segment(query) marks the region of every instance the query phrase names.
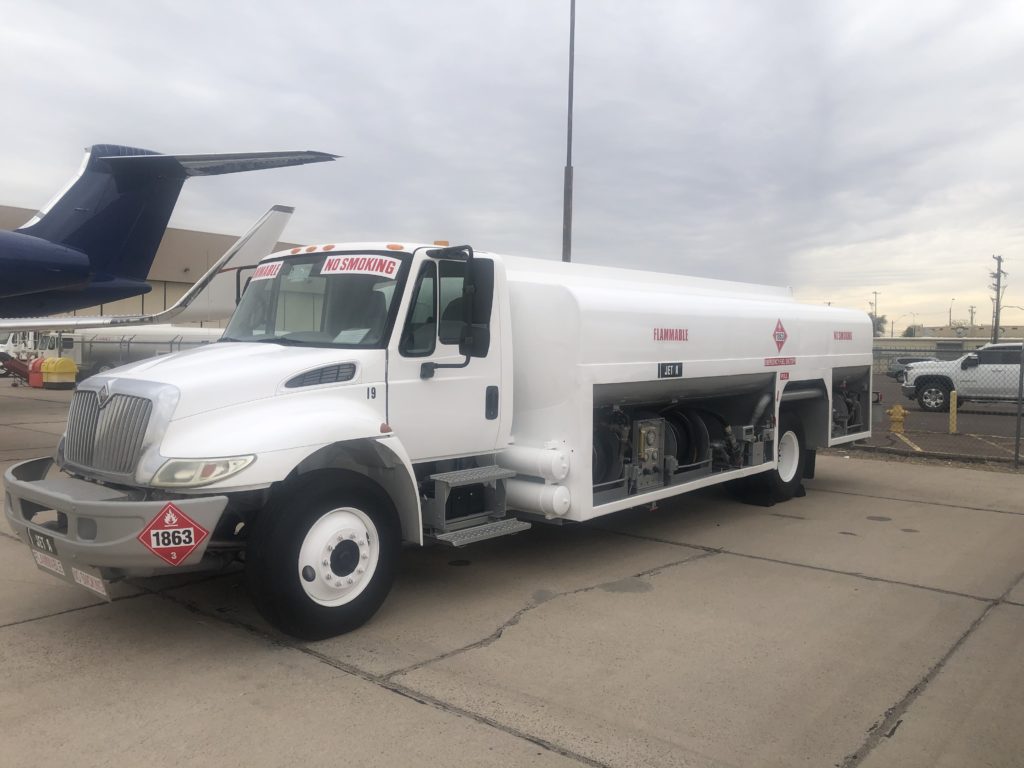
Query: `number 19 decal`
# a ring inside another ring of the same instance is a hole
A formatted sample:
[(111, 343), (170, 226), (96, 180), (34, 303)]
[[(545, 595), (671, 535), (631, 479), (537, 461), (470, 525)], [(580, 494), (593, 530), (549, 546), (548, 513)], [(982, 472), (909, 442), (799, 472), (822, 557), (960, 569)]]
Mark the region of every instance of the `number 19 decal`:
[(376, 387), (372, 386), (367, 388), (367, 399), (376, 399), (377, 393)]

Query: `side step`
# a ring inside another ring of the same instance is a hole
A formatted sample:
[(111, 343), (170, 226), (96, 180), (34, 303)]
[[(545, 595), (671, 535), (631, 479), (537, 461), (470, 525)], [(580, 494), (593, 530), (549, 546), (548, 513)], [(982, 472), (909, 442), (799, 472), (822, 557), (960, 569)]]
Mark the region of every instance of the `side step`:
[(489, 539), (520, 532), (532, 528), (531, 523), (512, 518), (511, 518), (444, 533), (437, 534), (431, 537), (439, 542), (455, 547), (459, 547)]
[(508, 479), (517, 476), (515, 471), (492, 465), (448, 472), (431, 475), (429, 479), (446, 484), (449, 488), (469, 485), (486, 483), (504, 479)]

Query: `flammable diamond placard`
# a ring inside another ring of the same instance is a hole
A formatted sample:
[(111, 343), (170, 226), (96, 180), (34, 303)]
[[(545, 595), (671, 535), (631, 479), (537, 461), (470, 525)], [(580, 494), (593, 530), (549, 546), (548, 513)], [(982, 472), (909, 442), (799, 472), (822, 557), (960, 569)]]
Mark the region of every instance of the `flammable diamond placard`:
[(168, 503), (138, 535), (138, 540), (154, 554), (173, 566), (180, 565), (208, 536), (209, 532), (172, 503)]
[(779, 319), (775, 328), (773, 336), (778, 350), (780, 353), (787, 339), (788, 335), (782, 323), (781, 319)]

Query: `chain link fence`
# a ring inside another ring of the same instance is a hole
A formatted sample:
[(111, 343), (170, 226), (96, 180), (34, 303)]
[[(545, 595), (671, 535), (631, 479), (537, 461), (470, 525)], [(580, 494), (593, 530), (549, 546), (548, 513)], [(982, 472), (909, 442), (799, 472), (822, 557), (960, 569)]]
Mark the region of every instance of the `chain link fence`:
[(889, 347), (874, 350), (874, 388), (883, 398), (873, 409), (873, 437), (866, 443), (872, 447), (903, 453), (949, 459), (978, 460), (1020, 467), (1022, 462), (1022, 412), (1024, 408), (1024, 349), (1020, 342), (987, 345), (971, 351), (945, 349), (938, 343), (932, 348), (917, 345), (903, 349)]

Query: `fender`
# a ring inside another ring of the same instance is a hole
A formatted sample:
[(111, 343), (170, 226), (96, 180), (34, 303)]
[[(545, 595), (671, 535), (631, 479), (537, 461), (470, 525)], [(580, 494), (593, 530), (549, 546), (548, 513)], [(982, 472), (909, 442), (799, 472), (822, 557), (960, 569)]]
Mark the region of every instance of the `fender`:
[[(383, 419), (380, 413), (357, 398), (362, 396), (361, 389), (354, 389), (352, 399), (334, 399), (330, 407), (321, 407), (325, 401), (319, 400), (313, 408), (310, 399), (271, 398), (171, 421), (159, 449), (163, 458), (206, 458), (256, 454), (256, 461), (237, 475), (220, 482), (197, 488), (196, 492), (208, 493), (212, 491), (222, 493), (268, 487), (291, 476), (325, 468), (347, 469), (364, 475), (378, 483), (390, 496), (399, 514), (404, 540), (422, 544), (421, 509), (414, 472), (406, 450), (397, 435), (382, 432)], [(138, 479), (147, 484), (149, 477)]]
[(345, 469), (365, 476), (377, 483), (391, 498), (399, 515), (404, 541), (423, 545), (422, 509), (413, 468), (405, 447), (395, 435), (386, 435), (375, 440), (361, 439), (339, 442), (324, 446), (309, 454), (294, 470), (297, 476), (320, 469)]

